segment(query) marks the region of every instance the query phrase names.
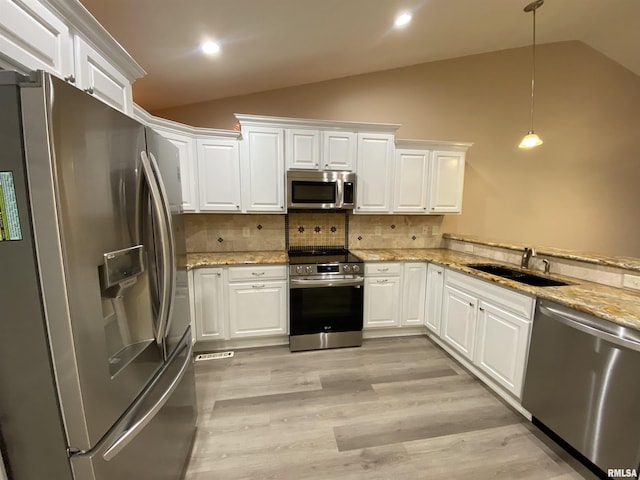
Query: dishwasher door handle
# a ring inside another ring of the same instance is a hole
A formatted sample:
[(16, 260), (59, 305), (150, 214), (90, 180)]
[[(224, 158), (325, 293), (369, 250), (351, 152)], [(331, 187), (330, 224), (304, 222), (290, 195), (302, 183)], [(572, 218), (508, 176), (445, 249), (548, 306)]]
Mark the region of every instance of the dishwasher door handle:
[[(595, 322), (591, 322), (576, 315), (556, 309), (555, 308), (540, 304), (538, 307), (539, 311), (545, 315), (551, 317), (567, 326), (617, 345), (621, 347), (640, 352), (640, 342), (630, 338), (605, 331), (597, 326)], [(620, 326), (619, 329), (625, 329), (625, 327)]]

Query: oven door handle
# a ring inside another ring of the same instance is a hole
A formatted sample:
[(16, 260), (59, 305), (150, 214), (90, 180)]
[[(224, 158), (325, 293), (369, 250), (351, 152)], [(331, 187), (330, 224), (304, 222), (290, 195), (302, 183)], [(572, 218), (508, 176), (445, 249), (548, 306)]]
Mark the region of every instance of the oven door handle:
[(303, 288), (316, 288), (333, 287), (352, 286), (359, 287), (364, 285), (364, 277), (358, 277), (360, 278), (346, 279), (325, 279), (321, 280), (317, 279), (296, 279), (294, 278), (290, 279), (290, 289)]

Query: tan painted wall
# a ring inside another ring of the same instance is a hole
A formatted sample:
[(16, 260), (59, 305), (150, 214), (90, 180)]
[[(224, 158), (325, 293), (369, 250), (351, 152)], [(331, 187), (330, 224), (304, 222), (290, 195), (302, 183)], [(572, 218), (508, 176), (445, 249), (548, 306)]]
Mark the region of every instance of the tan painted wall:
[(444, 231), (615, 255), (640, 257), (640, 215), (636, 210), (640, 205), (640, 150), (635, 141), (640, 135), (640, 78), (579, 41), (541, 45), (537, 53), (535, 126), (546, 144), (532, 151), (519, 151), (517, 144), (529, 126), (530, 48), (522, 48), (460, 58), (182, 107), (152, 113), (156, 115), (197, 126), (231, 129), (235, 123), (234, 112), (267, 115), (357, 121), (400, 123), (399, 138), (470, 141), (475, 143), (468, 153), (462, 215), (445, 217), (442, 227)]

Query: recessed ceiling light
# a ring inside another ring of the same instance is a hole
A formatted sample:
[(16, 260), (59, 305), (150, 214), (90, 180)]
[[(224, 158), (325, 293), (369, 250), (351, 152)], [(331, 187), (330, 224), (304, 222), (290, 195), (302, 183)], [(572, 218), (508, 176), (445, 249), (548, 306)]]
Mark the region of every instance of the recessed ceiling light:
[(220, 49), (220, 45), (218, 43), (211, 41), (207, 41), (202, 43), (200, 48), (205, 54), (212, 55), (219, 53)]
[(404, 12), (397, 17), (396, 18), (394, 23), (396, 27), (400, 28), (405, 26), (410, 23), (412, 19), (412, 15), (408, 12)]

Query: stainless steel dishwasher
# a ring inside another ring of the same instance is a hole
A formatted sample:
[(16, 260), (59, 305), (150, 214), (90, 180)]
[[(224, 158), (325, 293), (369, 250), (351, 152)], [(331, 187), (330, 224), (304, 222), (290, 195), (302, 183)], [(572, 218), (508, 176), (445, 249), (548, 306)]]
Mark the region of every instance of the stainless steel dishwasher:
[(539, 300), (536, 308), (523, 394), (523, 406), (540, 422), (605, 472), (613, 476), (609, 469), (628, 469), (636, 475), (640, 465), (640, 332), (548, 301)]

